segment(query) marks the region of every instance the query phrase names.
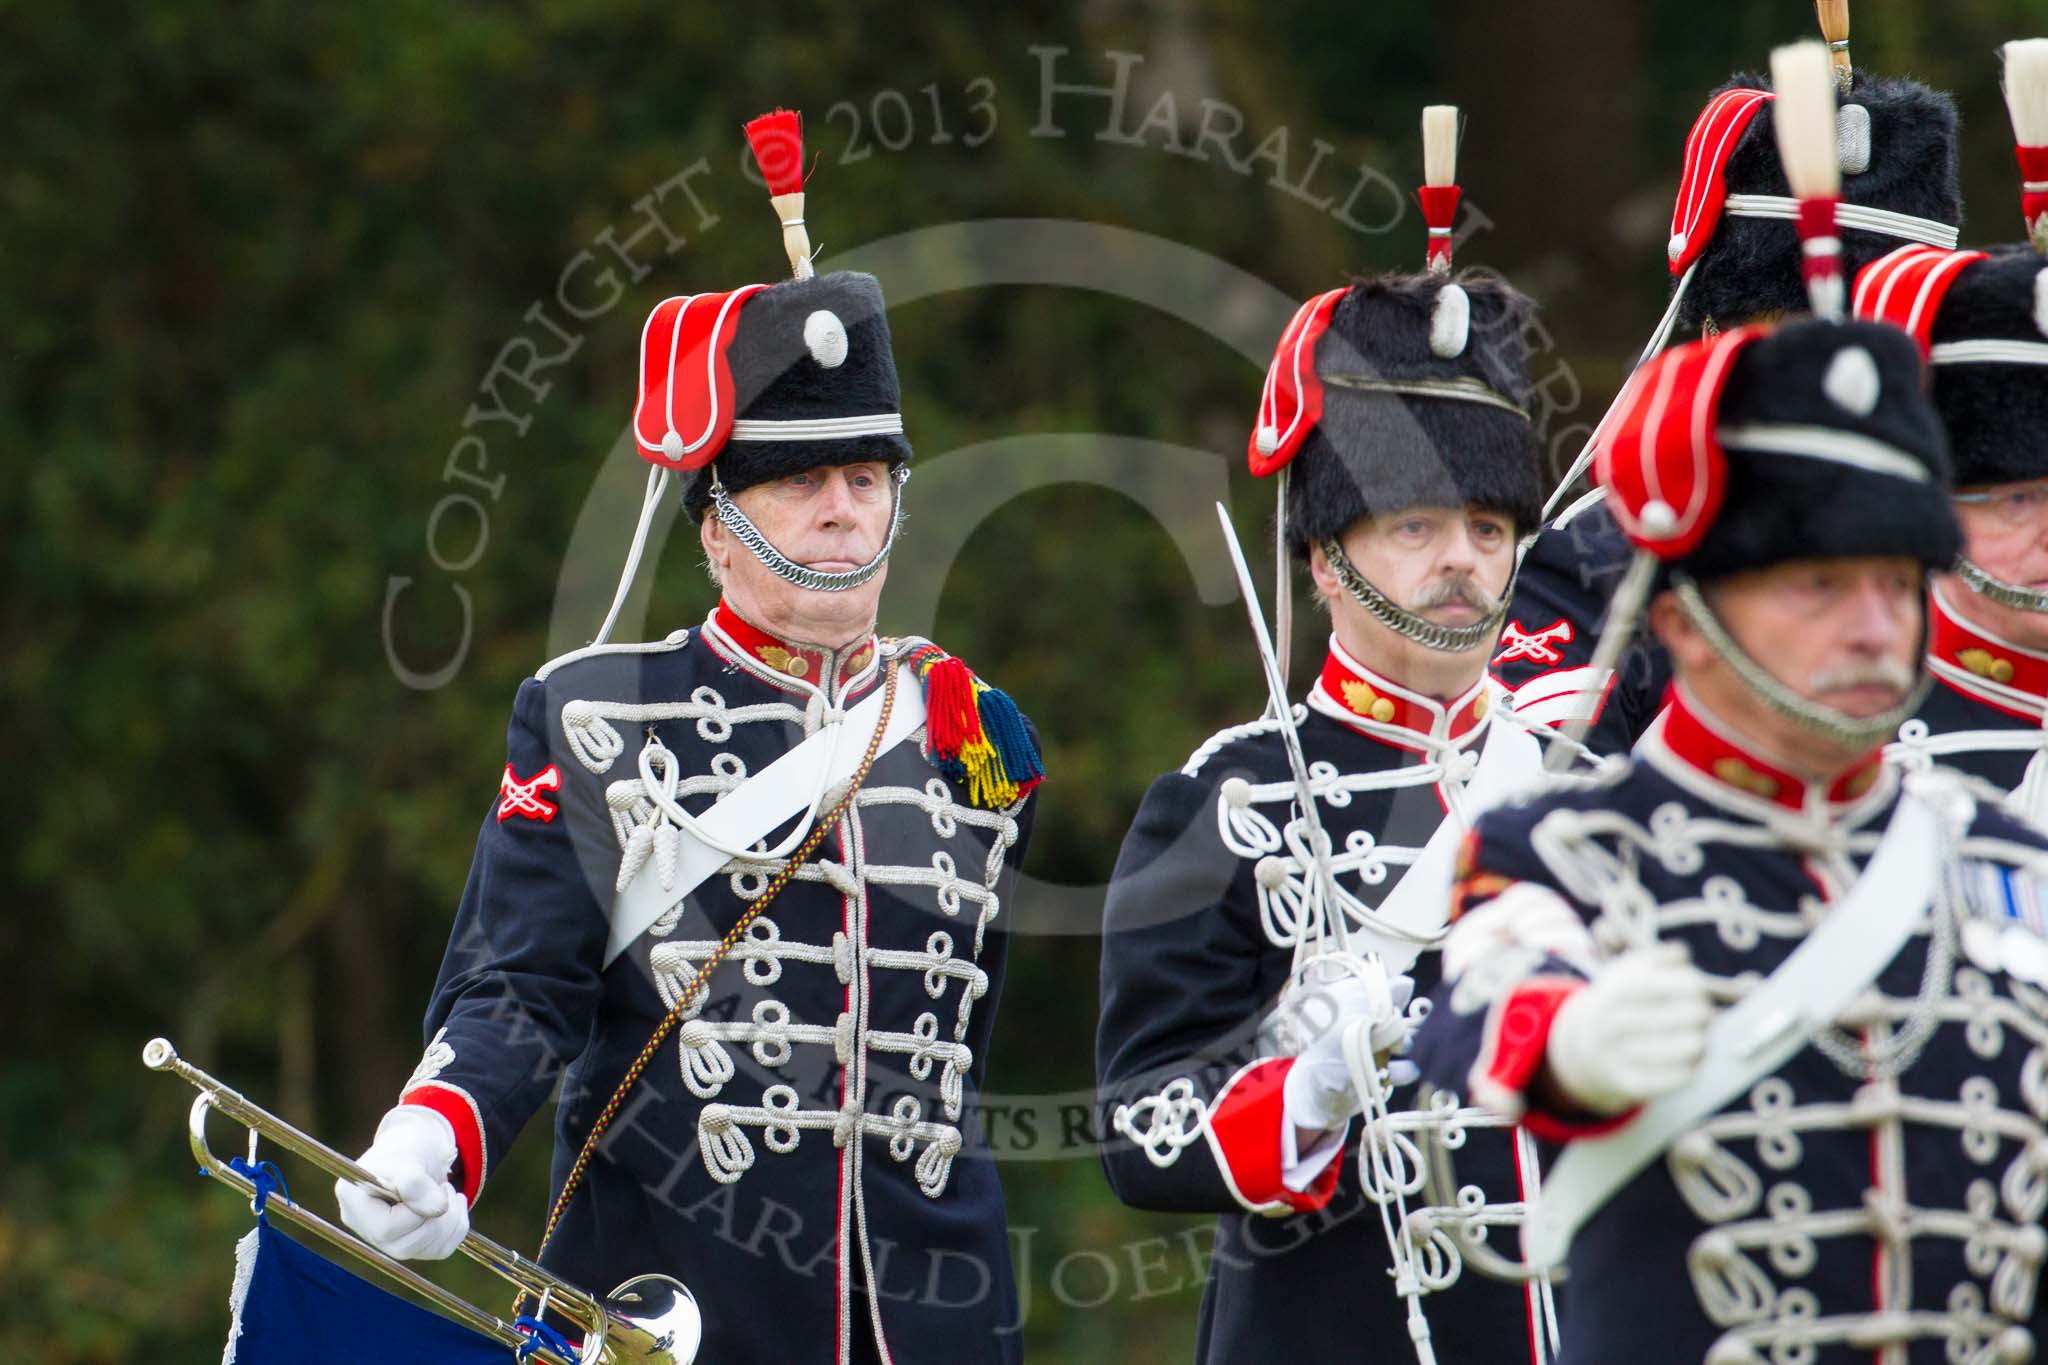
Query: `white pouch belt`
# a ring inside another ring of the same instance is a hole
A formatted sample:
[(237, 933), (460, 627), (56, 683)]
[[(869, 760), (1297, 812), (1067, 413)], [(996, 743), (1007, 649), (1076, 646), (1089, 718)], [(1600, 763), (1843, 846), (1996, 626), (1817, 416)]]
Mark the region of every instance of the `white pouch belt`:
[[(697, 822), (725, 847), (749, 848), (808, 807), (815, 792), (850, 779), (865, 756), (866, 743), (878, 724), (885, 687), (877, 686), (838, 723), (819, 730), (716, 802)], [(604, 959), (606, 968), (655, 922), (732, 859), (685, 828), (679, 830), (680, 844), (675, 876), (664, 886), (652, 857), (643, 864), (628, 885), (614, 898)], [(892, 665), (903, 668), (887, 729), (877, 750), (877, 758), (921, 730), (925, 719), (924, 695), (915, 675), (906, 665)]]

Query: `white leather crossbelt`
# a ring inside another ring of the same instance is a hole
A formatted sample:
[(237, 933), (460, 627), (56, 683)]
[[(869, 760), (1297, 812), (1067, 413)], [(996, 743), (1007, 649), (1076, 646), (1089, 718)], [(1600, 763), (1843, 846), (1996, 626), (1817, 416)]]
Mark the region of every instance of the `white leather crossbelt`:
[[(864, 758), (866, 742), (878, 723), (885, 687), (877, 686), (838, 723), (816, 732), (719, 800), (697, 822), (727, 848), (749, 848), (808, 807), (814, 793), (851, 778)], [(664, 887), (654, 859), (648, 859), (613, 903), (604, 960), (606, 968), (650, 926), (730, 861), (730, 856), (681, 828), (675, 877)], [(905, 669), (876, 758), (915, 734), (925, 723), (922, 687), (905, 665)]]

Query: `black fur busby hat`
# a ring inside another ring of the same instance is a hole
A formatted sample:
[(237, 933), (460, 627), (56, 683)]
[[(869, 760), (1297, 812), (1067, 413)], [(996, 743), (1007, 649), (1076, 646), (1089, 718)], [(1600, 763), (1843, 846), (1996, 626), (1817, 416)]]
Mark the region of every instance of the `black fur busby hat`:
[(1528, 300), (1496, 276), (1474, 271), (1459, 276), (1387, 274), (1311, 299), (1281, 339), (1251, 447), (1253, 471), (1263, 475), (1292, 462), (1284, 534), (1298, 553), (1360, 519), (1424, 505), (1478, 505), (1511, 515), (1521, 532), (1537, 526), (1543, 494), (1537, 441), (1527, 409), (1530, 386), (1525, 330), (1533, 312)]
[[(1716, 91), (1693, 128), (1669, 246), (1674, 278), (1694, 266), (1675, 319), (1679, 334), (1696, 334), (1708, 318), (1721, 327), (1806, 310), (1799, 239), (1789, 213), (1776, 206), (1718, 196), (1768, 196), (1792, 203), (1773, 127), (1773, 102), (1744, 93), (1771, 90), (1769, 78), (1744, 72)], [(1858, 71), (1837, 110), (1837, 145), (1842, 172), (1840, 225), (1845, 271), (1849, 276), (1906, 240), (1950, 245), (1963, 217), (1957, 178), (1956, 111), (1951, 97), (1912, 80)], [(1720, 186), (1714, 185), (1714, 151), (1725, 147)]]
[(1670, 351), (1651, 362), (1628, 392), (1615, 436), (1599, 456), (1600, 479), (1622, 528), (1637, 545), (1701, 582), (1797, 560), (1907, 555), (1933, 570), (1950, 568), (1961, 550), (1961, 535), (1949, 498), (1952, 482), (1945, 433), (1924, 388), (1919, 353), (1911, 337), (1886, 323), (1799, 320), (1777, 328), (1747, 327)]
[(1911, 555), (1930, 569), (1948, 569), (1961, 551), (1961, 536), (1948, 495), (1953, 485), (1944, 430), (1924, 391), (1919, 357), (1911, 340), (1895, 329), (1876, 324), (1799, 321), (1745, 346), (1730, 369), (1716, 427), (1728, 457), (1728, 484), (1720, 515), (1683, 566), (1699, 581), (1797, 559)]
[[(749, 296), (740, 308), (738, 326), (726, 353), (735, 400), (733, 431), (713, 462), (692, 474), (683, 493), (686, 512), (695, 520), (710, 506), (712, 473), (732, 492), (814, 468), (876, 459), (894, 465), (909, 462), (912, 450), (901, 429), (899, 385), (881, 287), (873, 275), (835, 272), (779, 283)], [(828, 434), (836, 425), (849, 429), (847, 434)]]
[(2048, 263), (2029, 246), (2001, 249), (1960, 269), (1941, 301), (1928, 330), (1933, 398), (1948, 432), (1957, 486), (1997, 484), (2048, 477)]

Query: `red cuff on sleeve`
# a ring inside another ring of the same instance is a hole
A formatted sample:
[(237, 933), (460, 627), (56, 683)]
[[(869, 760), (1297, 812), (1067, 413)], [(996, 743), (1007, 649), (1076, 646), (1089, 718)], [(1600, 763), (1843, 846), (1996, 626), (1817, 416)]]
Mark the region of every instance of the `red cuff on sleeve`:
[(1575, 1139), (1601, 1136), (1626, 1124), (1640, 1112), (1640, 1106), (1634, 1107), (1612, 1116), (1581, 1115), (1559, 1116), (1536, 1110), (1525, 1112), (1520, 1125), (1539, 1139), (1562, 1143)]
[(456, 1134), (457, 1161), (451, 1180), (474, 1207), (486, 1173), (486, 1150), (479, 1111), (472, 1097), (460, 1088), (430, 1081), (408, 1090), (400, 1098), (400, 1103), (427, 1107), (447, 1119)]
[(1268, 1213), (1307, 1212), (1323, 1208), (1334, 1196), (1343, 1160), (1332, 1160), (1307, 1191), (1295, 1192), (1283, 1184), (1281, 1125), (1286, 1122), (1283, 1087), (1293, 1059), (1269, 1059), (1252, 1063), (1233, 1076), (1211, 1103), (1207, 1133), (1219, 1167), (1234, 1196), (1249, 1210)]
[(1472, 1097), (1487, 1108), (1515, 1119), (1536, 1137), (1557, 1142), (1603, 1134), (1627, 1123), (1637, 1112), (1636, 1107), (1614, 1116), (1562, 1115), (1529, 1108), (1527, 1091), (1541, 1072), (1550, 1031), (1560, 1007), (1587, 983), (1573, 977), (1539, 977), (1519, 984), (1491, 1008), (1487, 1019), (1479, 1057), (1471, 1072)]

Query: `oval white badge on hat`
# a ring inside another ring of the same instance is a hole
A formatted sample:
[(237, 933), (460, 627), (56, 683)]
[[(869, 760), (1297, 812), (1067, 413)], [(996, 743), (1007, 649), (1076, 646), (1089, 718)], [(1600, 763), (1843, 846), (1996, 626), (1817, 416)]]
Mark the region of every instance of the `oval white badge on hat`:
[(1470, 300), (1465, 291), (1456, 284), (1445, 284), (1437, 294), (1432, 312), (1430, 332), (1431, 353), (1444, 358), (1453, 358), (1463, 353), (1468, 342), (1470, 321)]
[(1830, 363), (1823, 381), (1824, 392), (1837, 407), (1856, 416), (1866, 417), (1875, 411), (1881, 396), (1881, 381), (1875, 360), (1868, 350), (1860, 346), (1851, 346), (1838, 353)]
[(836, 368), (845, 362), (848, 352), (848, 340), (844, 325), (835, 313), (821, 309), (811, 313), (805, 320), (803, 332), (805, 344), (811, 355), (824, 368)]

